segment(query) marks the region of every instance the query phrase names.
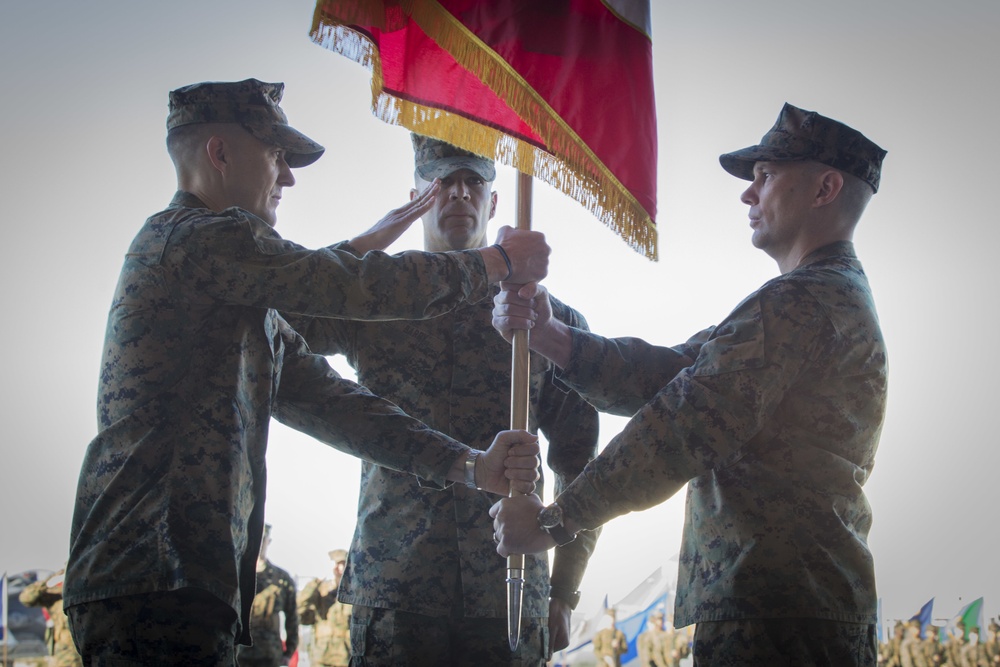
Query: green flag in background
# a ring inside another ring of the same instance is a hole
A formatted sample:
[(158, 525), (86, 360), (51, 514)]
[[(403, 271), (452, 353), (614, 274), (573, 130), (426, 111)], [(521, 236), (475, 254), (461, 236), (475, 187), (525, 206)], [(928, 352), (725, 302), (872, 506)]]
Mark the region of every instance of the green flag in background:
[(979, 642), (985, 641), (985, 635), (983, 631), (983, 604), (984, 598), (981, 597), (965, 606), (952, 621), (953, 625), (961, 624), (963, 628), (964, 638), (968, 640), (970, 632), (977, 632)]

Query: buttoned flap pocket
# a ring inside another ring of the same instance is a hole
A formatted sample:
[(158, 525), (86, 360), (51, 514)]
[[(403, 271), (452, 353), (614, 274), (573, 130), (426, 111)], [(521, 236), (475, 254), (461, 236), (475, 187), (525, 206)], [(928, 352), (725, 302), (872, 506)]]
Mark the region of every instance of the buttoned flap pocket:
[(367, 645), (368, 628), (371, 621), (371, 617), (370, 613), (358, 613), (362, 611), (355, 606), (355, 612), (351, 614), (349, 631), (350, 637), (350, 651), (352, 657), (363, 657), (366, 651)]
[(715, 329), (709, 339), (701, 348), (692, 370), (694, 376), (710, 376), (764, 367), (766, 362), (764, 328), (759, 309), (753, 303), (744, 305), (719, 325)]

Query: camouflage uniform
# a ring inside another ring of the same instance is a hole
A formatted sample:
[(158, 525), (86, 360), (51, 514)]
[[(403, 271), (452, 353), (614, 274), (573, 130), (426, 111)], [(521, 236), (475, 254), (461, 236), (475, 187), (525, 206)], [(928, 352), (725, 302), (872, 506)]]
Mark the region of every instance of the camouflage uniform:
[(676, 663), (671, 659), (674, 651), (674, 632), (665, 630), (662, 626), (662, 617), (650, 623), (648, 629), (638, 635), (636, 645), (640, 667), (676, 667)]
[(990, 621), (988, 629), (987, 640), (984, 646), (984, 650), (986, 663), (990, 667), (1000, 667), (1000, 625), (994, 621)]
[[(411, 476), (365, 461), (362, 466), (358, 521), (339, 595), (341, 600), (353, 604), (352, 642), (374, 641), (362, 635), (374, 633), (369, 615), (359, 615), (359, 606), (465, 621), (489, 622), (493, 628), (490, 653), (476, 658), (468, 653), (453, 656), (454, 664), (511, 664), (511, 660), (525, 660), (525, 664), (544, 664), (550, 653), (547, 637), (549, 574), (547, 557), (527, 557), (522, 620), (540, 629), (538, 636), (523, 630), (521, 646), (512, 658), (506, 634), (506, 561), (496, 553), (489, 510), (495, 499), (485, 492), (454, 485), (443, 491)], [(344, 355), (358, 374), (359, 382), (422, 421), (468, 444), (483, 443), (509, 424), (511, 347), (491, 328), (492, 295), (437, 318), (420, 321), (368, 322), (288, 317), (315, 353)], [(531, 355), (529, 430), (544, 433), (548, 442), (548, 463), (555, 473), (557, 493), (597, 454), (598, 413), (579, 396), (554, 380), (554, 366), (539, 355)], [(556, 549), (551, 581), (553, 595), (567, 599), (576, 593), (598, 534), (586, 531), (571, 544)], [(587, 327), (581, 314), (554, 300), (554, 313), (570, 325)], [(440, 642), (433, 650), (448, 650)]]
[[(251, 611), (251, 629), (254, 638), (253, 647), (240, 646), (237, 653), (239, 667), (276, 667), (286, 665), (298, 647), (299, 638), (298, 634), (299, 624), (295, 584), (288, 572), (267, 561), (263, 570), (257, 573), (256, 584), (256, 593)], [(281, 619), (279, 613), (284, 613), (286, 640), (283, 647), (281, 636)]]
[[(793, 648), (825, 650), (825, 641), (843, 641), (849, 656), (837, 654), (835, 664), (875, 664), (876, 597), (873, 559), (866, 542), (872, 515), (862, 488), (871, 473), (885, 412), (887, 384), (887, 355), (868, 281), (850, 241), (840, 240), (815, 249), (741, 302), (719, 325), (706, 329), (675, 348), (654, 346), (634, 338), (607, 339), (573, 329), (570, 361), (558, 376), (601, 410), (631, 418), (628, 424), (556, 501), (566, 516), (583, 528), (593, 528), (623, 514), (652, 507), (688, 486), (674, 618), (678, 628), (695, 623), (694, 660), (708, 659), (699, 644), (735, 665), (748, 655), (760, 655), (753, 633), (771, 630), (764, 618), (801, 639)], [(736, 176), (753, 180), (757, 161), (808, 160), (834, 166), (877, 191), (884, 151), (856, 131), (840, 123), (786, 104), (776, 123), (758, 145), (719, 157), (723, 167)]]
[(963, 629), (959, 628), (958, 632), (952, 631), (943, 646), (943, 651), (946, 659), (946, 663), (950, 667), (962, 667), (962, 659), (961, 654), (966, 642)]
[(598, 667), (621, 667), (621, 657), (628, 651), (628, 640), (622, 631), (616, 627), (612, 626), (597, 631), (593, 637), (592, 644)]
[[(98, 392), (98, 434), (87, 449), (80, 474), (64, 596), (67, 612), (96, 621), (131, 604), (130, 595), (203, 590), (238, 614), (236, 641), (249, 644), (249, 616), (255, 590), (255, 567), (262, 536), (266, 479), (265, 456), (268, 426), (272, 417), (341, 450), (444, 485), (451, 466), (469, 448), (403, 414), (397, 407), (337, 375), (322, 356), (313, 355), (277, 311), (321, 316), (415, 318), (436, 316), (466, 300), (478, 301), (489, 293), (485, 266), (480, 252), (369, 254), (362, 259), (331, 249), (310, 250), (285, 240), (263, 220), (237, 207), (215, 213), (190, 193), (178, 192), (167, 209), (146, 220), (128, 250), (109, 314)], [(246, 117), (266, 116), (262, 134), (291, 132), (277, 106), (281, 87), (249, 81), (252, 94), (234, 109), (212, 108), (212, 121), (243, 123)], [(315, 159), (319, 153), (296, 155), (289, 150), (285, 162), (298, 167)], [(174, 109), (168, 118), (180, 123), (193, 121)], [(188, 100), (198, 92), (187, 88), (178, 92), (177, 100)], [(83, 607), (103, 601), (100, 615)], [(232, 87), (245, 97), (248, 81)]]
[[(297, 599), (300, 622), (313, 628), (312, 637), (309, 649), (310, 664), (316, 667), (347, 667), (350, 660), (349, 626), (351, 615), (351, 605), (337, 601), (338, 588), (334, 587), (332, 582), (315, 579), (303, 588)], [(329, 585), (329, 590), (323, 591)]]
[(885, 406), (886, 354), (867, 280), (849, 242), (837, 242), (812, 252), (798, 268), (769, 282), (742, 302), (720, 325), (703, 331), (676, 348), (656, 347), (635, 339), (603, 339), (585, 332), (573, 331), (573, 361), (561, 376), (601, 409), (635, 417), (558, 500), (566, 513), (587, 527), (599, 525), (615, 516), (661, 503), (690, 480), (675, 613), (675, 624), (749, 618), (818, 618), (864, 624), (876, 622), (874, 571), (866, 540), (871, 514), (861, 488), (870, 473)]
[(896, 623), (893, 629), (893, 633), (891, 638), (880, 646), (880, 655), (879, 664), (885, 667), (901, 667), (900, 651), (900, 647), (905, 629), (903, 623)]
[(47, 580), (32, 583), (22, 590), (19, 596), (20, 603), (28, 607), (42, 607), (47, 611), (52, 623), (52, 654), (54, 667), (83, 667), (82, 659), (75, 646), (64, 613), (63, 596), (61, 588), (49, 588)]
[(943, 657), (939, 631), (937, 627), (929, 625), (925, 629), (925, 636), (919, 646), (920, 658), (919, 663), (930, 667), (935, 667), (941, 664)]
[(919, 622), (914, 621), (910, 621), (907, 626), (905, 631), (903, 640), (900, 644), (900, 661), (901, 667), (927, 667), (923, 664), (921, 642), (919, 638), (920, 627)]
[(693, 636), (694, 626), (689, 626), (685, 632), (674, 631), (673, 642), (673, 649), (670, 657), (672, 662), (668, 663), (673, 667), (680, 665), (680, 661), (690, 655), (691, 650), (691, 637)]

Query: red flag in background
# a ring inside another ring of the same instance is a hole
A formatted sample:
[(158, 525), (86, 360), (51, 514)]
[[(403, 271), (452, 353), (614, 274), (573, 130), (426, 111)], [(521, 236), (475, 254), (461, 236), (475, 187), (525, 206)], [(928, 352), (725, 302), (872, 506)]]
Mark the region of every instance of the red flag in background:
[(372, 69), (373, 111), (380, 119), (496, 159), (549, 183), (581, 203), (637, 250), (656, 259), (656, 129), (648, 0), (318, 0), (311, 35), (313, 41)]

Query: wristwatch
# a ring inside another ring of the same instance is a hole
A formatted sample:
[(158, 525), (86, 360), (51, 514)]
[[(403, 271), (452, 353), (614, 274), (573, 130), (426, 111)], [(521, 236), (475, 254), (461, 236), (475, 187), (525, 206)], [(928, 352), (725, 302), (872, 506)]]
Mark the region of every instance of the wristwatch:
[(549, 596), (551, 600), (552, 598), (561, 600), (569, 606), (571, 610), (575, 610), (581, 598), (581, 590), (572, 591), (552, 585), (551, 584)]
[(551, 536), (559, 547), (574, 542), (576, 535), (569, 532), (563, 524), (563, 512), (561, 507), (557, 503), (553, 503), (545, 507), (538, 513), (537, 518), (540, 528)]

